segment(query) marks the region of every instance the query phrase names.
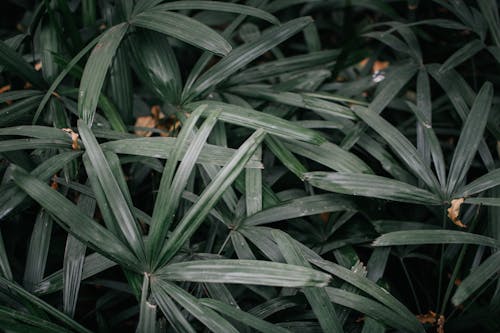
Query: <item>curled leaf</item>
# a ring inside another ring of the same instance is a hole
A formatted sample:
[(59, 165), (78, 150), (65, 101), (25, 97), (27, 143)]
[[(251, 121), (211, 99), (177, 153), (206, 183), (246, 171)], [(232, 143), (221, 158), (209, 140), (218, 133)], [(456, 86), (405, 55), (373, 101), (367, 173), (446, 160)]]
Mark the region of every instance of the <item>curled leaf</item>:
[(79, 135), (69, 128), (63, 128), (62, 130), (70, 135), (72, 140), (72, 149), (75, 150), (80, 150), (80, 147), (78, 141)]
[(451, 201), (451, 205), (449, 209), (448, 207), (447, 213), (448, 211), (448, 216), (454, 224), (460, 227), (464, 228), (466, 227), (459, 218), (460, 208), (461, 204), (463, 203), (465, 199), (464, 198), (460, 198), (458, 199), (454, 199)]

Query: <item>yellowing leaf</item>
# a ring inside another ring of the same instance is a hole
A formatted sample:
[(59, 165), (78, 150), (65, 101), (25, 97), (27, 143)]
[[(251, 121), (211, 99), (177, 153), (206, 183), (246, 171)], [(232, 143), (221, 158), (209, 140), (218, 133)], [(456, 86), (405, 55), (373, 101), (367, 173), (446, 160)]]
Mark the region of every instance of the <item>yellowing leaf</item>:
[(454, 199), (451, 201), (451, 205), (449, 209), (448, 207), (447, 213), (448, 211), (448, 216), (454, 224), (460, 227), (464, 228), (466, 227), (459, 218), (461, 204), (464, 202), (464, 198), (460, 198), (458, 199)]

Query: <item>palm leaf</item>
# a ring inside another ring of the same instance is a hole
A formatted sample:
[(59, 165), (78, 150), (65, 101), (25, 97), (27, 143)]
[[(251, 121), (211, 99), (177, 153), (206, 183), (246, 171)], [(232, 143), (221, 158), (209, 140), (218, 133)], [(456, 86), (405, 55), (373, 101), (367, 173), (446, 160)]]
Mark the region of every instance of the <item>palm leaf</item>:
[(100, 94), (106, 74), (119, 45), (126, 33), (129, 27), (128, 23), (122, 23), (106, 31), (99, 40), (97, 44), (94, 48), (85, 66), (81, 81), (79, 90), (78, 109), (78, 113), (88, 126), (91, 128), (93, 121)]
[(178, 14), (173, 12), (157, 10), (156, 8), (152, 8), (133, 17), (130, 23), (136, 26), (156, 31), (173, 37), (216, 54), (223, 55), (227, 55), (231, 50), (231, 46), (225, 39), (212, 29), (196, 20), (190, 18), (184, 15)]
[(156, 271), (155, 276), (160, 279), (176, 281), (185, 281), (215, 283), (231, 283), (274, 286), (290, 287), (325, 286), (328, 282), (330, 278), (327, 274), (321, 273), (309, 268), (305, 268), (300, 266), (254, 260), (230, 260), (220, 259), (218, 260), (207, 260), (193, 261), (170, 264)]

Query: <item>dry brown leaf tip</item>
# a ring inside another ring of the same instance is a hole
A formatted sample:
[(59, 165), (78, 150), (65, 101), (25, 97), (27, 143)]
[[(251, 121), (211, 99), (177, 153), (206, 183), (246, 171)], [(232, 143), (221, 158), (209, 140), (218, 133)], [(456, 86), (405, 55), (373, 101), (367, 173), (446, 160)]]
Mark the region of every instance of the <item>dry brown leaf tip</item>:
[(427, 324), (436, 325), (436, 332), (439, 333), (444, 333), (444, 329), (445, 319), (444, 315), (440, 315), (430, 310), (427, 312), (429, 313), (417, 315), (416, 317), (419, 322), (423, 324)]
[(51, 187), (52, 189), (57, 190), (58, 190), (59, 186), (57, 182), (57, 174), (54, 174), (52, 178)]
[(448, 216), (453, 223), (458, 226), (464, 228), (466, 227), (459, 218), (461, 204), (463, 203), (465, 199), (463, 198), (459, 198), (457, 199), (453, 199), (451, 202), (451, 207), (447, 209), (448, 215)]
[[(389, 67), (390, 63), (389, 61), (382, 61), (376, 60), (373, 64), (371, 70), (372, 73), (376, 73), (386, 69)], [(365, 58), (359, 63), (359, 67), (363, 68), (364, 67), (368, 64), (369, 60), (369, 58)]]
[(444, 315), (440, 315), (437, 321), (437, 333), (444, 333), (444, 329), (445, 319)]
[(425, 314), (421, 314), (416, 316), (420, 323), (425, 324), (432, 324), (436, 323), (436, 313), (430, 310)]
[[(135, 123), (135, 127), (140, 128), (155, 128), (157, 124), (157, 121), (154, 117), (150, 116), (142, 116), (137, 118)], [(137, 129), (134, 131), (136, 135), (146, 137), (152, 136), (152, 132), (150, 131), (145, 130), (141, 129)]]
[(0, 87), (0, 94), (8, 91), (11, 90), (11, 86), (12, 85), (8, 84), (7, 85)]
[(80, 147), (78, 141), (79, 135), (69, 128), (63, 128), (62, 130), (70, 135), (72, 140), (72, 149), (75, 150), (80, 150)]

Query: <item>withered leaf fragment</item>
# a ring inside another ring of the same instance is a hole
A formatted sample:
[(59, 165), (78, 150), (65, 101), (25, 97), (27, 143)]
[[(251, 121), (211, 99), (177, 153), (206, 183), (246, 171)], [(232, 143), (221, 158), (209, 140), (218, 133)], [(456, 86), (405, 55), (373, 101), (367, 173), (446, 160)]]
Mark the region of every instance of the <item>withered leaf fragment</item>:
[(466, 227), (459, 218), (461, 204), (463, 203), (465, 199), (464, 198), (461, 198), (457, 199), (453, 199), (451, 202), (451, 207), (447, 209), (448, 215), (448, 216), (454, 224), (460, 227), (464, 228)]

